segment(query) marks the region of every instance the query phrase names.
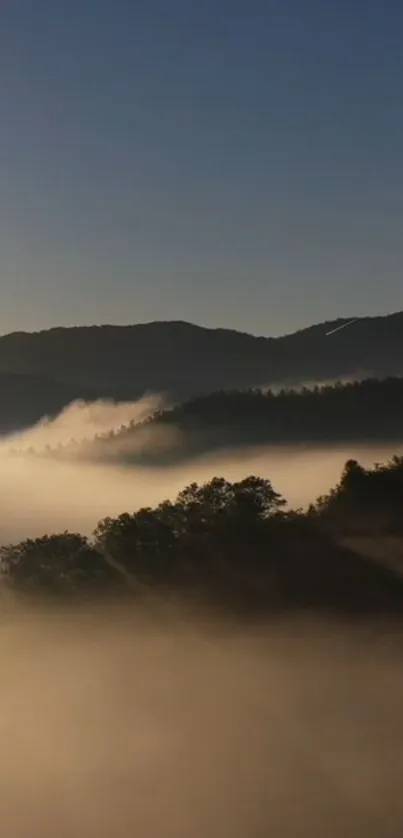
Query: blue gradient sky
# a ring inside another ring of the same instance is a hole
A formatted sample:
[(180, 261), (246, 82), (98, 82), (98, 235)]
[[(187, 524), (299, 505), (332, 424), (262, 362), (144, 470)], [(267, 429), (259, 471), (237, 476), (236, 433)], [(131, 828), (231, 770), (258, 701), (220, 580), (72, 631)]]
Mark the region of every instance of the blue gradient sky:
[(35, 330), (58, 324), (126, 323), (162, 319), (185, 319), (208, 325), (232, 326), (259, 334), (282, 334), (323, 319), (403, 310), (403, 3), (395, 0), (217, 0), (3, 0), (0, 13), (0, 271), (0, 333), (21, 329)]

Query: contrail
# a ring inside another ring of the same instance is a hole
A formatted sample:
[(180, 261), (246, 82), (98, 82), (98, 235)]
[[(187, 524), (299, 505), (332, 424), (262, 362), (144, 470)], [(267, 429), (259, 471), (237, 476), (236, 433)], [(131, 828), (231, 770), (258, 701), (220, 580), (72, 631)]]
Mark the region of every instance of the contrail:
[(330, 331), (326, 332), (326, 336), (327, 336), (331, 335), (340, 330), (345, 328), (355, 322), (359, 318), (355, 318)]

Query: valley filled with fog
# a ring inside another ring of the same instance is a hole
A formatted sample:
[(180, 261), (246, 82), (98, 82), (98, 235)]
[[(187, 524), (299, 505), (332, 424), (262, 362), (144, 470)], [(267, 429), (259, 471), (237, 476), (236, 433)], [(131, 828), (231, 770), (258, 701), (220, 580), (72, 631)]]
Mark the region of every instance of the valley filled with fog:
[[(357, 619), (343, 610), (351, 595), (349, 577), (342, 574), (357, 559), (326, 541), (308, 541), (296, 563), (288, 565), (287, 542), (271, 541), (269, 520), (258, 587), (266, 585), (266, 553), (277, 574), (284, 561), (287, 582), (281, 611), (271, 609), (247, 616), (217, 602), (199, 602), (186, 594), (162, 595), (158, 586), (142, 595), (100, 603), (90, 598), (83, 604), (48, 598), (25, 598), (28, 588), (4, 585), (0, 590), (0, 664), (3, 685), (0, 695), (0, 826), (6, 838), (127, 838), (135, 834), (147, 838), (265, 838), (270, 834), (291, 838), (398, 838), (403, 817), (400, 777), (402, 769), (403, 630), (398, 612), (403, 600), (394, 598), (394, 577), (378, 577), (392, 605)], [(270, 445), (221, 449), (165, 467), (117, 463), (97, 440), (133, 420), (142, 423), (164, 404), (160, 398), (147, 398), (133, 404), (77, 403), (30, 429), (3, 437), (0, 446), (0, 542), (4, 545), (68, 530), (91, 537), (98, 520), (174, 499), (185, 486), (208, 484), (219, 474), (233, 486), (254, 474), (269, 480), (291, 508), (306, 507), (337, 484), (346, 461), (354, 457), (368, 469), (401, 453), (398, 443)], [(291, 607), (289, 580), (296, 571), (296, 592), (306, 576), (308, 592), (319, 588), (319, 602), (331, 585), (338, 562), (342, 569), (341, 608)], [(151, 450), (177, 449), (187, 441), (179, 429), (150, 425), (140, 443)], [(91, 441), (91, 456), (57, 454), (71, 439)], [(358, 601), (365, 599), (372, 568), (358, 566)], [(247, 535), (241, 590), (253, 574)], [(41, 540), (33, 560), (40, 577), (47, 564)], [(127, 438), (118, 453), (136, 453), (137, 437)], [(137, 572), (129, 541), (127, 579)], [(20, 582), (33, 577), (29, 551)], [(310, 564), (310, 550), (318, 552), (319, 564)], [(237, 539), (228, 542), (230, 565)], [(229, 518), (229, 531), (240, 523)], [(104, 561), (101, 547), (96, 560)], [(203, 548), (208, 558), (210, 541)]]

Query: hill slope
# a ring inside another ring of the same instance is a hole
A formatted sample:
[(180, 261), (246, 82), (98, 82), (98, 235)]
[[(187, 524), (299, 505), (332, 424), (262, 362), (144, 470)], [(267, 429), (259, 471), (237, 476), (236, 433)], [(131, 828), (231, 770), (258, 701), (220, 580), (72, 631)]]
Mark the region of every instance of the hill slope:
[(257, 390), (228, 392), (222, 391), (187, 401), (172, 408), (158, 411), (140, 423), (133, 418), (129, 424), (91, 439), (72, 442), (54, 452), (63, 455), (116, 460), (127, 463), (170, 464), (219, 449), (284, 444), (334, 444), (348, 442), (395, 442), (399, 447), (403, 440), (403, 378), (389, 378), (381, 381), (373, 379), (347, 384), (338, 384), (299, 390), (284, 390), (276, 394)]

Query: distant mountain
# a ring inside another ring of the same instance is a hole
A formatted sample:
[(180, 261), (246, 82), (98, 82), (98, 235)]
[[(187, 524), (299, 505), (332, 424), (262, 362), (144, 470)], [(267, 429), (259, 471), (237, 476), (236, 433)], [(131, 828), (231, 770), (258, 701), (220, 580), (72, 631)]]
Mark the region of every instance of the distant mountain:
[(33, 374), (20, 374), (0, 373), (0, 433), (8, 433), (20, 430), (35, 423), (45, 415), (55, 416), (68, 404), (77, 399), (92, 400), (96, 397), (96, 392), (89, 388), (81, 387)]
[[(44, 398), (38, 401), (38, 412), (52, 410), (55, 388), (66, 389), (66, 396), (80, 397), (83, 392), (90, 391), (98, 396), (120, 399), (135, 399), (147, 391), (166, 392), (175, 398), (184, 399), (222, 389), (240, 389), (281, 384), (296, 385), (306, 381), (313, 382), (341, 379), (360, 379), (370, 376), (380, 377), (403, 374), (403, 312), (382, 317), (362, 318), (331, 335), (325, 334), (348, 322), (349, 318), (320, 324), (280, 338), (263, 338), (224, 329), (209, 329), (182, 322), (159, 322), (130, 326), (116, 326), (57, 328), (37, 333), (13, 333), (0, 338), (0, 375), (34, 376), (41, 378)], [(3, 380), (4, 391), (0, 392), (0, 429), (4, 424), (3, 413), (5, 404), (12, 395)], [(49, 379), (49, 397), (47, 397), (45, 379)], [(20, 420), (26, 420), (23, 409)]]

